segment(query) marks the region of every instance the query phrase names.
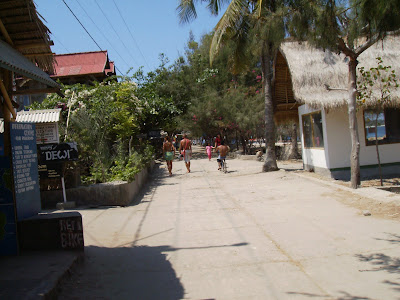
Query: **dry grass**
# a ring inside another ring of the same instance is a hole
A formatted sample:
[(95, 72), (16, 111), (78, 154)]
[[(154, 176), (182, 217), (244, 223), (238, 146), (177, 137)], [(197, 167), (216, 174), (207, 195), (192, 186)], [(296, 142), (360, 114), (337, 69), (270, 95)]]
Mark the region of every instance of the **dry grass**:
[[(315, 173), (302, 170), (296, 172), (306, 176), (312, 177), (324, 181), (325, 181), (339, 185), (334, 194), (330, 195), (340, 202), (350, 207), (358, 209), (361, 216), (363, 211), (368, 210), (372, 215), (372, 216), (380, 218), (400, 221), (400, 203), (396, 202), (396, 200), (390, 201), (382, 201), (379, 199), (367, 198), (346, 189), (339, 188), (341, 186), (349, 188), (350, 184), (348, 181), (337, 180)], [(380, 187), (380, 179), (373, 179), (363, 180), (361, 183), (361, 188), (373, 187), (377, 188)], [(384, 180), (384, 187), (395, 186), (400, 186), (400, 177), (386, 177)]]

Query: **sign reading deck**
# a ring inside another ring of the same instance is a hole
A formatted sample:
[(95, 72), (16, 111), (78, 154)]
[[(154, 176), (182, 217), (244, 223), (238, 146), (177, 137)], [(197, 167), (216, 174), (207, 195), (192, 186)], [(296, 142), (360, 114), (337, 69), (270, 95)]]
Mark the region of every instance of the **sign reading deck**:
[(38, 173), (37, 152), (36, 143), (35, 124), (31, 123), (10, 123), (11, 148), (12, 156), (13, 173), (17, 213), (17, 220), (21, 220), (35, 215), (41, 211), (40, 191), (39, 186)]

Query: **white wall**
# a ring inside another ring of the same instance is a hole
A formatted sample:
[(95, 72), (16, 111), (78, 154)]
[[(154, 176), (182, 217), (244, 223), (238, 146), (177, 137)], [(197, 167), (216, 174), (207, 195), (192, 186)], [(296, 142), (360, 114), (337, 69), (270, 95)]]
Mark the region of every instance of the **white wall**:
[[(324, 145), (324, 149), (304, 149), (303, 132), (301, 117), (302, 115), (320, 110), (310, 108), (306, 105), (301, 105), (299, 109), (300, 126), (303, 150), (303, 164), (312, 165), (317, 167), (333, 169), (350, 167), (351, 139), (349, 131), (349, 125), (347, 107), (342, 107), (337, 109), (321, 110), (323, 123)], [(377, 164), (376, 150), (375, 146), (366, 146), (363, 115), (361, 108), (357, 113), (357, 120), (360, 145), (360, 166)], [(396, 162), (400, 162), (400, 143), (394, 144), (379, 145), (380, 158), (382, 164)]]

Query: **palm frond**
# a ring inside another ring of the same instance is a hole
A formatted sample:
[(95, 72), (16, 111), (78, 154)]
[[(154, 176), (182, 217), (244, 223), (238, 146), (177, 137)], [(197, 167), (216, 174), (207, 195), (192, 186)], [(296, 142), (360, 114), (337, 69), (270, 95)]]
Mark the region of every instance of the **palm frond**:
[(210, 59), (211, 65), (218, 52), (221, 47), (223, 38), (227, 34), (229, 30), (232, 32), (236, 32), (236, 30), (241, 23), (244, 16), (246, 15), (248, 6), (248, 2), (244, 0), (232, 0), (224, 14), (219, 21), (214, 29), (214, 33), (210, 48)]
[(197, 18), (197, 14), (195, 6), (196, 6), (197, 0), (181, 0), (180, 3), (177, 8), (179, 19), (180, 24), (183, 24), (188, 23), (192, 21)]
[(207, 6), (212, 15), (218, 15), (218, 14), (220, 10), (222, 5), (229, 2), (229, 0), (201, 0), (204, 2), (209, 2), (209, 4)]

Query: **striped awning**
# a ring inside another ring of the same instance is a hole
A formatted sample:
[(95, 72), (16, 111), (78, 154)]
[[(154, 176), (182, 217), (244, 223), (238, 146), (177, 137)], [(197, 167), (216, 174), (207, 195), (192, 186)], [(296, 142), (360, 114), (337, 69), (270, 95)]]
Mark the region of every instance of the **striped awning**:
[(60, 118), (61, 108), (60, 108), (55, 109), (37, 110), (21, 111), (17, 112), (17, 115), (16, 122), (35, 123), (44, 123), (59, 122)]

